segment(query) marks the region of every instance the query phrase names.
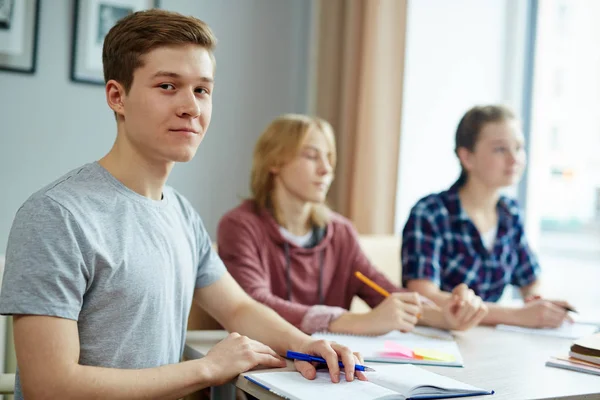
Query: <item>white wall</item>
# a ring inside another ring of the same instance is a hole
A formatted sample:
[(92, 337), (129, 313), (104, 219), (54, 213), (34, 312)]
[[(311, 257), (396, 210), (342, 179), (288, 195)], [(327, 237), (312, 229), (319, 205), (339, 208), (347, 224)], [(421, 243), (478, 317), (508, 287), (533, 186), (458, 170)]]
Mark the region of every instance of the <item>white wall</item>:
[[(194, 160), (188, 164), (176, 166), (169, 183), (186, 195), (201, 214), (210, 234), (214, 235), (219, 217), (239, 202), (239, 198), (248, 194), (249, 169), (253, 145), (260, 132), (273, 117), (284, 112), (305, 112), (307, 105), (307, 65), (311, 5), (310, 1), (280, 0), (160, 0), (163, 8), (197, 16), (210, 24), (218, 37), (216, 86), (211, 127)], [(0, 71), (0, 253), (4, 252), (10, 227), (16, 211), (31, 193), (73, 168), (101, 157), (109, 150), (115, 135), (114, 120), (105, 103), (102, 87), (69, 82), (69, 68), (73, 1), (68, 0), (42, 0), (37, 72), (33, 75), (22, 75)]]
[(521, 96), (523, 36), (515, 33), (523, 30), (525, 1), (511, 0), (411, 0), (408, 4), (407, 48), (404, 87), (402, 133), (401, 137), (398, 188), (396, 204), (396, 231), (401, 231), (412, 207), (418, 200), (428, 194), (446, 189), (458, 178), (460, 167), (453, 151), (456, 126), (466, 110), (477, 104), (503, 102), (519, 109)]

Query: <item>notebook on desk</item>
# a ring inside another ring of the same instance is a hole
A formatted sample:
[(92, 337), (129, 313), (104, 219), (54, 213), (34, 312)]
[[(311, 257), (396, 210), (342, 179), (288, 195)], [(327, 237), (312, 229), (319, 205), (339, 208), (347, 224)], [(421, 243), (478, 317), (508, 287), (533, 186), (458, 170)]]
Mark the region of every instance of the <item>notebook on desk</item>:
[(463, 367), (463, 360), (458, 346), (450, 332), (428, 327), (416, 327), (414, 332), (406, 333), (395, 331), (379, 336), (365, 336), (338, 334), (325, 332), (312, 334), (313, 338), (324, 339), (336, 342), (346, 346), (356, 352), (360, 352), (364, 360), (368, 362), (392, 363), (458, 367)]
[(578, 339), (594, 333), (598, 331), (598, 326), (589, 324), (575, 323), (571, 323), (565, 322), (560, 328), (527, 328), (510, 325), (497, 325), (495, 329), (506, 331), (539, 335), (556, 337), (570, 339)]
[(376, 372), (366, 372), (369, 381), (360, 381), (356, 379), (348, 383), (342, 375), (339, 383), (333, 384), (330, 379), (329, 373), (319, 371), (315, 380), (306, 380), (299, 372), (251, 372), (243, 375), (246, 379), (285, 399), (294, 400), (336, 399), (367, 400), (379, 400), (438, 399), (493, 394), (493, 391), (489, 391), (466, 384), (451, 378), (439, 375), (411, 365), (375, 365)]

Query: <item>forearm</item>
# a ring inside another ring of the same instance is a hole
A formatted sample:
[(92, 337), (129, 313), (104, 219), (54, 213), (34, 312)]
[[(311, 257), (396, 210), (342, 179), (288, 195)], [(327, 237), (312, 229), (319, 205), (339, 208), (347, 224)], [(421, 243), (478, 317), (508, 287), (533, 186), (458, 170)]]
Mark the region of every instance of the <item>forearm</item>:
[(211, 386), (209, 366), (201, 360), (194, 360), (181, 363), (146, 369), (117, 369), (87, 366), (75, 364), (66, 371), (47, 380), (29, 387), (27, 376), (22, 377), (25, 398), (32, 398), (91, 399), (126, 399), (130, 400), (141, 399), (177, 399), (206, 387)]
[(231, 332), (237, 332), (267, 345), (276, 351), (279, 355), (285, 355), (288, 349), (294, 350), (299, 348), (311, 338), (289, 323), (270, 308), (265, 306), (254, 300), (250, 299), (237, 307), (231, 318), (228, 318), (224, 328)]
[(417, 325), (423, 325), (443, 329), (451, 329), (447, 322), (444, 318), (443, 313), (441, 308), (435, 304), (428, 303), (424, 303), (422, 307), (422, 313)]
[(336, 319), (329, 324), (328, 331), (336, 333), (345, 333), (359, 335), (366, 335), (370, 334), (373, 327), (369, 325), (364, 323), (365, 316), (366, 314), (347, 312)]
[(483, 319), (481, 323), (485, 325), (496, 325), (500, 324), (519, 325), (520, 323), (517, 312), (519, 308), (512, 307), (502, 306), (495, 303), (486, 302), (486, 306), (488, 307), (488, 313)]
[(519, 288), (523, 299), (533, 295), (539, 295), (541, 290), (541, 285), (539, 279), (537, 279), (532, 283), (526, 286)]
[(430, 300), (437, 305), (441, 307), (445, 305), (447, 301), (451, 300), (452, 296), (452, 293), (446, 292), (441, 290), (436, 286), (428, 282), (425, 284), (411, 281), (407, 284), (407, 290), (416, 292)]

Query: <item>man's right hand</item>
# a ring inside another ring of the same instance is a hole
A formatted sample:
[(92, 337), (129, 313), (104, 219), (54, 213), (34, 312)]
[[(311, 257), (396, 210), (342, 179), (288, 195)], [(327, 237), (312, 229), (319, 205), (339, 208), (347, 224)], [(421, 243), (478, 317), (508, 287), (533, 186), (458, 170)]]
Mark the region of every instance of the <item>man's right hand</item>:
[(241, 373), (248, 371), (259, 365), (273, 368), (286, 366), (286, 361), (282, 358), (271, 348), (257, 341), (253, 340), (234, 332), (213, 347), (202, 360), (207, 362), (211, 382), (211, 386), (221, 385), (231, 380)]
[(550, 301), (539, 299), (526, 302), (523, 307), (515, 310), (516, 316), (516, 321), (519, 326), (535, 328), (556, 328), (562, 325), (565, 320), (570, 320), (568, 313), (564, 308)]

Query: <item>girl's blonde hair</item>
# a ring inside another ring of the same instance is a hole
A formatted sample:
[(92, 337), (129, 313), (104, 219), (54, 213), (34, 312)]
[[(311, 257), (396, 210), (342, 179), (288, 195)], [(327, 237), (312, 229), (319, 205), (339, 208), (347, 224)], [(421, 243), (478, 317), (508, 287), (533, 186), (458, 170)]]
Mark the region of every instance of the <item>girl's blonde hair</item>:
[[(276, 203), (273, 198), (274, 194), (274, 175), (271, 170), (282, 166), (293, 160), (298, 154), (308, 133), (312, 130), (317, 130), (323, 133), (330, 147), (329, 162), (334, 169), (336, 161), (335, 140), (333, 130), (330, 124), (322, 118), (296, 114), (285, 114), (272, 121), (259, 138), (254, 150), (250, 187), (253, 201), (259, 209), (267, 208), (272, 210), (277, 221), (280, 225), (285, 226), (285, 222), (276, 208)], [(330, 209), (324, 204), (313, 204), (311, 212), (311, 221), (313, 225), (324, 227), (330, 219)]]

